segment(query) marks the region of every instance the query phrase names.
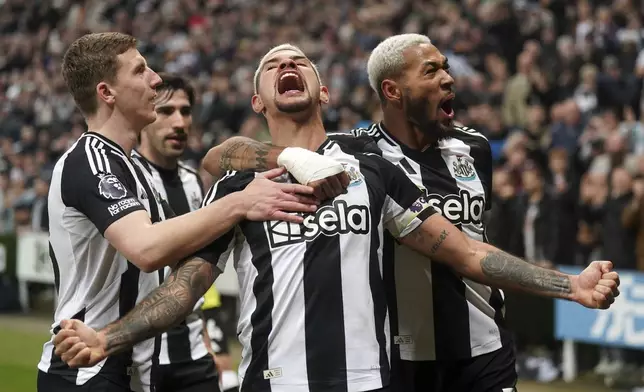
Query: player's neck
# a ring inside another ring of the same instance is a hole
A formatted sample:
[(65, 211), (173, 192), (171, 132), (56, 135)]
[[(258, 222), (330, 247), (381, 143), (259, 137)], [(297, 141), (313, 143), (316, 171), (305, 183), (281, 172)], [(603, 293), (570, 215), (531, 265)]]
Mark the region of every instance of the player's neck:
[(412, 149), (421, 151), (437, 141), (437, 138), (434, 138), (418, 129), (403, 116), (398, 113), (392, 113), (388, 110), (384, 110), (383, 115), (383, 124), (388, 131), (403, 144)]
[(87, 119), (87, 124), (89, 130), (102, 135), (120, 146), (125, 152), (129, 156), (136, 145), (138, 136), (142, 128), (134, 126), (123, 117), (114, 112), (108, 114), (102, 113), (99, 109), (99, 113), (92, 117)]
[(142, 143), (137, 150), (146, 160), (150, 162), (154, 165), (160, 168), (168, 170), (172, 170), (177, 168), (178, 162), (176, 158), (171, 157), (167, 157), (163, 155), (153, 148), (149, 147), (146, 143)]
[(288, 117), (272, 118), (267, 118), (268, 125), (272, 140), (273, 145), (285, 147), (296, 147), (305, 148), (312, 151), (316, 151), (327, 138), (323, 123), (320, 115), (311, 117), (311, 118), (304, 122), (298, 121)]

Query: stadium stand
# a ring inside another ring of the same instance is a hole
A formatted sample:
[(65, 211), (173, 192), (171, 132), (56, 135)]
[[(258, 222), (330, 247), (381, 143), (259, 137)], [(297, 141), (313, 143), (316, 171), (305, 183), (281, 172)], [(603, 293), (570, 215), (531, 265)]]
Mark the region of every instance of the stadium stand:
[[(416, 0), (322, 0), (262, 2), (243, 0), (0, 0), (0, 234), (46, 231), (46, 204), (47, 184), (54, 161), (85, 131), (83, 121), (65, 87), (60, 73), (61, 55), (73, 40), (86, 32), (121, 31), (138, 37), (140, 49), (154, 69), (191, 75), (199, 92), (195, 115), (196, 124), (185, 159), (196, 166), (208, 148), (236, 133), (265, 141), (268, 137), (264, 123), (249, 109), (255, 63), (268, 48), (284, 41), (299, 45), (316, 63), (333, 99), (324, 114), (328, 131), (344, 131), (380, 118), (377, 98), (369, 87), (365, 65), (371, 49), (386, 36), (402, 32), (426, 33), (449, 60), (457, 88), (456, 120), (487, 135), (495, 160), (493, 208), (488, 217), (490, 242), (539, 264), (583, 266), (593, 259), (611, 259), (618, 270), (644, 271), (644, 126), (641, 121), (644, 68), (644, 31), (642, 27), (643, 4), (632, 0), (489, 0), (436, 1)], [(596, 370), (603, 374), (621, 371), (626, 363), (642, 363), (639, 352), (605, 349)], [(530, 318), (514, 316), (512, 301), (508, 302), (508, 317), (516, 320), (519, 348), (534, 357)], [(538, 345), (556, 349), (552, 330), (547, 329), (547, 337), (538, 339)], [(550, 379), (548, 371), (542, 369), (543, 379)], [(557, 356), (546, 355), (555, 364)]]

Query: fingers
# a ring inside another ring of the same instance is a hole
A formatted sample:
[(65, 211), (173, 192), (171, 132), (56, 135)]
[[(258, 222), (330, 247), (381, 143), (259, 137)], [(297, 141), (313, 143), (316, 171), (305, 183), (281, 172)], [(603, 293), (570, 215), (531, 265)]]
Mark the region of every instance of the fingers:
[(612, 297), (612, 289), (609, 287), (602, 285), (596, 285), (594, 289), (594, 291), (599, 293), (603, 295), (606, 298)]
[(297, 202), (287, 201), (283, 201), (278, 203), (277, 207), (282, 211), (287, 212), (304, 212), (306, 213), (313, 212), (318, 208), (315, 205), (305, 204)]
[(612, 272), (602, 274), (601, 280), (611, 280), (615, 282), (616, 286), (619, 286), (621, 282), (620, 283), (620, 279), (618, 273), (614, 271), (610, 271)]
[(343, 172), (338, 175), (329, 178), (329, 184), (333, 192), (333, 197), (339, 196), (340, 195), (344, 193), (346, 188), (342, 185), (340, 177), (340, 175), (344, 174), (344, 172)]
[(290, 200), (305, 204), (314, 205), (316, 206), (320, 204), (320, 201), (314, 197), (310, 196), (295, 194), (293, 195), (295, 200)]
[(286, 173), (286, 169), (284, 167), (281, 167), (273, 169), (260, 173), (257, 174), (257, 177), (260, 177), (265, 178), (271, 180), (280, 176)]
[(607, 297), (602, 293), (596, 290), (592, 292), (592, 297), (595, 302), (596, 303), (598, 308), (603, 309), (607, 309), (614, 301), (615, 300), (611, 297)]
[(306, 194), (310, 195), (314, 193), (313, 187), (297, 184), (287, 184), (275, 183), (275, 187), (276, 185), (282, 192), (291, 193)]
[(89, 348), (85, 347), (66, 363), (71, 367), (74, 368), (91, 365), (91, 351)]
[(613, 267), (613, 266), (612, 262), (608, 261), (601, 261), (601, 271), (605, 274), (606, 274), (612, 271)]
[(348, 186), (350, 183), (350, 179), (346, 171), (344, 171), (338, 175), (342, 189), (345, 190)]
[[(68, 350), (61, 355), (61, 359), (65, 362), (68, 363), (74, 359), (79, 353), (85, 349), (89, 350), (84, 342), (79, 341), (75, 344)], [(81, 366), (81, 363), (77, 364)]]
[(71, 349), (72, 346), (81, 341), (77, 335), (75, 331), (67, 329), (60, 331), (54, 338), (55, 354), (59, 356)]
[(299, 224), (303, 222), (303, 217), (299, 215), (287, 213), (282, 211), (275, 211), (272, 216), (271, 219), (280, 221), (284, 221)]

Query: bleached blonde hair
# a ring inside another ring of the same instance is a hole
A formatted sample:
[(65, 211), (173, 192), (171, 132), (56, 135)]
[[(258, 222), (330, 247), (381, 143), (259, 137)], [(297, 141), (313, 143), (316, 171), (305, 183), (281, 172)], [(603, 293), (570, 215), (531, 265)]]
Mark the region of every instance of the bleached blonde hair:
[[(259, 80), (261, 71), (265, 64), (268, 59), (274, 54), (281, 51), (290, 50), (295, 52), (300, 55), (308, 58), (300, 48), (296, 46), (289, 43), (285, 43), (274, 47), (267, 52), (263, 57), (260, 62), (254, 74), (253, 82), (254, 88), (254, 94), (258, 94)], [(314, 63), (309, 60), (318, 80), (321, 85), (321, 78), (318, 70)]]
[(427, 36), (419, 34), (399, 34), (387, 38), (378, 44), (375, 49), (371, 52), (367, 65), (368, 77), (371, 88), (382, 98), (381, 85), (384, 79), (393, 77), (401, 72), (405, 66), (404, 51), (411, 47), (422, 44), (431, 44), (431, 40)]

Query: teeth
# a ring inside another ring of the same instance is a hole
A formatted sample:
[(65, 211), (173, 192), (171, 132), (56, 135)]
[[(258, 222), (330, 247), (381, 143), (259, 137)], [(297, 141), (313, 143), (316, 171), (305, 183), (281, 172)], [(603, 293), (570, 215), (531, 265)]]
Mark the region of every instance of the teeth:
[(280, 80), (282, 80), (286, 77), (290, 76), (299, 77), (298, 74), (291, 72), (286, 72), (288, 73), (284, 73), (280, 78)]

